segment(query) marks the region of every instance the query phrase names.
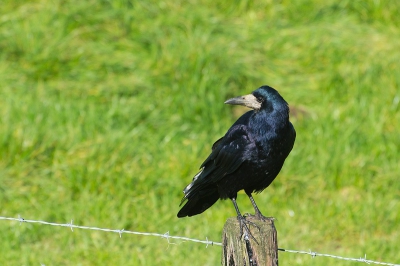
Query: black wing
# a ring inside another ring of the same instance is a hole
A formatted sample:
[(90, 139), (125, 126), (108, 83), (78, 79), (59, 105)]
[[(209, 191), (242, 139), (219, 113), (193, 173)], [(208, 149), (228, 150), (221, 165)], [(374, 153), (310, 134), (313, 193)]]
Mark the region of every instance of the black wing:
[(191, 195), (202, 190), (203, 187), (207, 187), (212, 184), (217, 182), (227, 175), (238, 169), (242, 163), (250, 158), (251, 154), (257, 151), (255, 144), (245, 124), (238, 124), (233, 126), (232, 126), (225, 136), (217, 141), (213, 146), (213, 151), (201, 166), (201, 170), (193, 179), (192, 183), (187, 186), (184, 190), (185, 195), (182, 201), (183, 203), (186, 199), (190, 199)]
[(255, 145), (247, 128), (248, 120), (253, 113), (251, 110), (241, 117), (235, 123), (228, 131), (224, 137), (218, 140), (213, 144), (211, 153), (201, 166), (200, 172), (194, 177), (192, 182), (184, 189), (184, 196), (181, 202), (181, 205), (186, 202), (177, 215), (179, 217), (192, 216), (201, 213), (213, 205), (219, 198), (218, 188), (216, 183), (227, 175), (237, 170), (243, 162), (249, 159), (251, 154), (256, 150)]

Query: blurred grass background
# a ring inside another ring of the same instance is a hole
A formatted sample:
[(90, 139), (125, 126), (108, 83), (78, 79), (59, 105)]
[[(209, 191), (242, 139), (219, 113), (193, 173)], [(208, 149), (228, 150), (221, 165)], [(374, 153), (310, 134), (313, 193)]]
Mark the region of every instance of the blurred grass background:
[[(65, 223), (73, 219), (75, 224), (147, 232), (156, 232), (219, 241), (225, 220), (236, 213), (229, 201), (219, 202), (202, 215), (185, 219), (176, 219), (183, 187), (188, 183), (210, 151), (212, 145), (245, 110), (223, 105), (227, 98), (249, 93), (264, 83), (275, 87), (290, 104), (292, 121), (297, 131), (295, 146), (281, 173), (271, 186), (255, 198), (264, 214), (276, 217), (279, 244), (281, 248), (307, 250), (353, 257), (362, 257), (400, 264), (400, 190), (399, 173), (400, 125), (400, 2), (368, 0), (336, 1), (261, 1), (239, 0), (232, 3), (206, 0), (192, 1), (144, 1), (110, 0), (94, 1), (4, 0), (0, 9), (0, 215)], [(166, 239), (115, 234), (51, 227), (2, 221), (0, 225), (0, 265), (179, 265), (219, 265), (221, 248), (192, 243), (168, 245)], [(354, 263), (280, 252), (280, 265), (359, 265)], [(243, 193), (237, 199), (242, 212), (252, 212), (251, 204)]]

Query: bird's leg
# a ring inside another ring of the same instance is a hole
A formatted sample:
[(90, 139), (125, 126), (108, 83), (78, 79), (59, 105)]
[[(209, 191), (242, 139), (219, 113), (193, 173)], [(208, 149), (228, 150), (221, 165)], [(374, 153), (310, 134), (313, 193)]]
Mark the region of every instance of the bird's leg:
[(261, 212), (256, 204), (256, 203), (251, 194), (252, 193), (246, 193), (248, 196), (254, 208), (255, 212), (255, 216), (260, 219), (264, 221), (273, 219), (273, 217), (265, 217)]
[(246, 237), (250, 237), (258, 244), (257, 240), (254, 237), (251, 233), (247, 225), (247, 224), (251, 224), (258, 228), (259, 230), (259, 227), (255, 224), (251, 222), (246, 220), (245, 218), (240, 212), (235, 198), (231, 198), (232, 201), (234, 205), (235, 209), (237, 213), (237, 217), (239, 222), (240, 228), (240, 234), (242, 237), (243, 233), (243, 227), (245, 230), (245, 240), (246, 238)]

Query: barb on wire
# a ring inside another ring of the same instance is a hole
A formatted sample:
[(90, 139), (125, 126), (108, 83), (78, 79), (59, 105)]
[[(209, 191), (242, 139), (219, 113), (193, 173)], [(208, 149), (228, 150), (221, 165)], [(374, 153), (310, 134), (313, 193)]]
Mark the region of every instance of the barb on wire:
[[(166, 238), (169, 244), (175, 244), (170, 242), (170, 239), (176, 239), (185, 241), (198, 242), (196, 243), (206, 244), (206, 249), (209, 245), (214, 246), (222, 246), (222, 243), (218, 242), (210, 241), (206, 236), (206, 240), (201, 240), (185, 237), (177, 236), (173, 236), (169, 235), (169, 231), (163, 234), (156, 233), (140, 232), (130, 231), (122, 229), (111, 229), (88, 226), (74, 225), (72, 219), (70, 223), (61, 224), (63, 223), (56, 223), (37, 220), (33, 220), (25, 219), (18, 215), (18, 218), (6, 217), (0, 216), (0, 220), (5, 220), (16, 221), (20, 223), (20, 225), (23, 223), (34, 223), (38, 224), (54, 226), (69, 227), (73, 232), (73, 228), (83, 229), (88, 230), (93, 230), (118, 233), (121, 239), (123, 234), (130, 234), (148, 236), (154, 236), (164, 238)], [(388, 266), (400, 266), (400, 264), (398, 264), (368, 260), (365, 253), (364, 258), (350, 258), (334, 255), (319, 253), (311, 251), (303, 251), (293, 250), (278, 248), (278, 251), (292, 253), (300, 254), (309, 255), (313, 258), (318, 257), (327, 257), (335, 259), (358, 262), (369, 264), (383, 265)]]
[(70, 226), (71, 231), (73, 232), (73, 219), (71, 219)]

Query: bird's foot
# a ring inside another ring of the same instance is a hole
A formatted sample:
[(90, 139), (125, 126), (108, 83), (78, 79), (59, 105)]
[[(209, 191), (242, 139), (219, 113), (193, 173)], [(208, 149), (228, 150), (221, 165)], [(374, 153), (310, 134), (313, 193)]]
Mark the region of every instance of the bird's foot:
[(273, 217), (268, 217), (264, 216), (261, 212), (256, 212), (254, 216), (259, 219), (265, 222), (268, 221), (275, 220), (275, 218)]
[[(242, 236), (244, 235), (245, 240), (248, 240), (248, 238), (251, 238), (258, 244), (257, 240), (255, 238), (251, 233), (249, 228), (248, 225), (251, 225), (255, 227), (259, 230), (260, 230), (260, 227), (254, 223), (250, 221), (246, 220), (246, 217), (241, 215), (237, 217), (239, 222), (240, 230), (240, 235)], [(244, 231), (246, 232), (243, 232)]]
[(259, 212), (256, 212), (254, 215), (249, 213), (245, 213), (243, 216), (245, 217), (243, 218), (250, 217), (254, 217), (265, 222), (266, 221), (275, 220), (275, 218), (273, 217), (267, 217), (261, 214), (263, 213)]

